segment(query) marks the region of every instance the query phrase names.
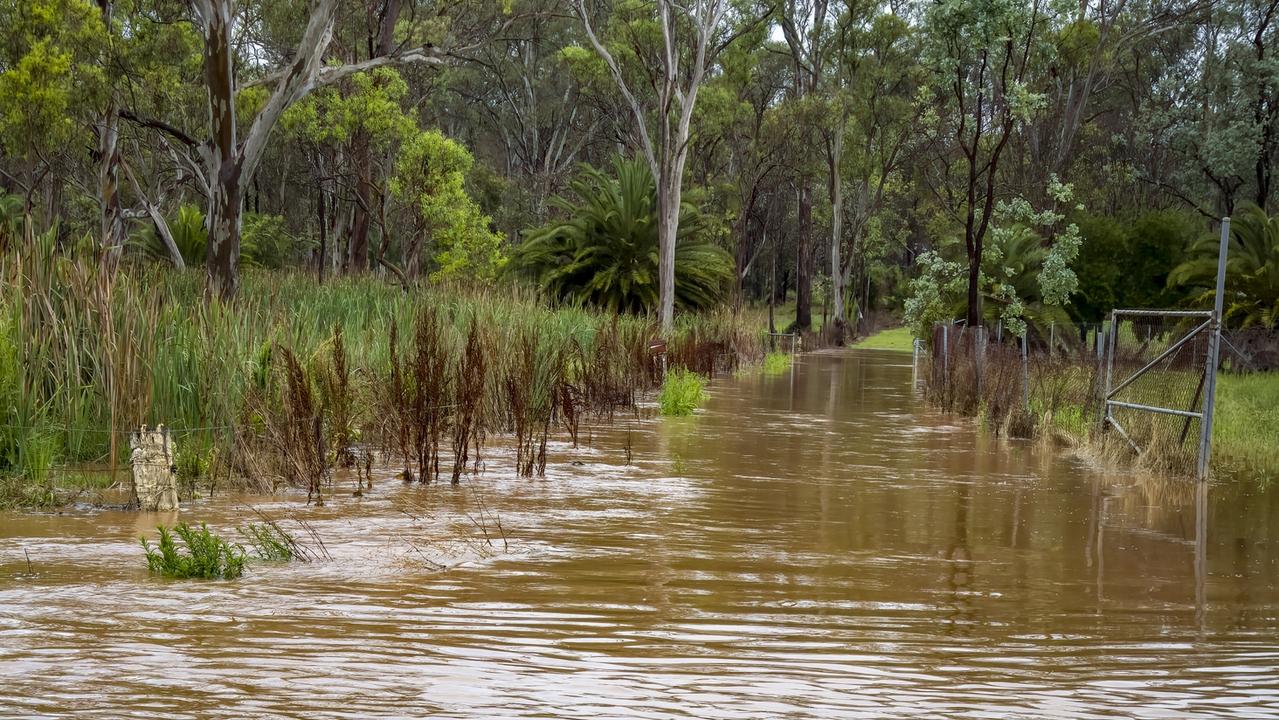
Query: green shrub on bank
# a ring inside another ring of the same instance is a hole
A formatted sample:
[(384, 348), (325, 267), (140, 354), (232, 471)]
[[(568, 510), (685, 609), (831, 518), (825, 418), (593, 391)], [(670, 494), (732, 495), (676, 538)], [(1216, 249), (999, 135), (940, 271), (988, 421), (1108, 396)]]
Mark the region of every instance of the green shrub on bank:
[(765, 375), (779, 375), (785, 373), (791, 369), (793, 359), (789, 353), (779, 352), (770, 352), (765, 356), (762, 369)]
[(707, 379), (701, 375), (682, 368), (675, 368), (668, 372), (660, 390), (658, 400), (662, 416), (689, 416), (704, 402)]
[[(158, 526), (159, 538), (157, 546), (153, 548), (145, 538), (141, 539), (149, 571), (164, 577), (180, 579), (233, 579), (239, 577), (243, 572), (246, 559), (244, 549), (237, 545), (232, 545), (211, 531), (203, 523), (197, 529), (183, 522), (171, 528)], [(183, 542), (180, 547), (175, 537)]]

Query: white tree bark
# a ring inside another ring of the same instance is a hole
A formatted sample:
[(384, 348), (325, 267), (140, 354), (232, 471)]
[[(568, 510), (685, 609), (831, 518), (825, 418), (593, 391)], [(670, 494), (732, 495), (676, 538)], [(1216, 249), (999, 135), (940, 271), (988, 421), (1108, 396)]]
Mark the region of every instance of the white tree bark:
[[(673, 327), (675, 292), (675, 256), (683, 175), (690, 145), (692, 115), (707, 66), (721, 48), (713, 46), (728, 8), (727, 0), (695, 0), (686, 5), (667, 0), (657, 0), (658, 17), (662, 32), (662, 74), (653, 111), (657, 119), (656, 138), (650, 130), (646, 110), (630, 87), (613, 55), (598, 38), (583, 0), (573, 0), (573, 7), (583, 24), (589, 43), (608, 68), (634, 119), (640, 147), (657, 184), (659, 232), (659, 316), (663, 335), (669, 335)], [(693, 29), (693, 37), (687, 39), (690, 66), (685, 77), (681, 73), (680, 62), (684, 48), (678, 33), (679, 24), (673, 20), (673, 12), (683, 13)]]

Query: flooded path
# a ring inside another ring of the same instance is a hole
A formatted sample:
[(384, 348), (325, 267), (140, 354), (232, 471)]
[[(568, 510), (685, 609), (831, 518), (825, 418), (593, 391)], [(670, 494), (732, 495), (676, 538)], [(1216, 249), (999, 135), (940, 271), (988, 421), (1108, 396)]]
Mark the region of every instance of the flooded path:
[(335, 559), (323, 563), (256, 566), (235, 582), (171, 582), (147, 577), (137, 537), (169, 518), (84, 510), (58, 515), (0, 514), (0, 717), (201, 718), (217, 717), (660, 718), (1279, 718), (1279, 494), (1215, 486), (1203, 510), (1207, 541), (1197, 544), (1194, 485), (1098, 474), (1035, 443), (1000, 441), (926, 408), (911, 392), (908, 358), (894, 353), (852, 352), (802, 357), (793, 375), (718, 381), (705, 413), (682, 419), (625, 419), (593, 431), (591, 450), (557, 444), (545, 481), (516, 480), (504, 448), (490, 450), (486, 474), (461, 488), (402, 486), (387, 468), (372, 493), (356, 500), (345, 483), (325, 509), (303, 508), (295, 500), (219, 497), (190, 506), (182, 515), (226, 530), (251, 519), (246, 502), (278, 515), (295, 511), (312, 522)]

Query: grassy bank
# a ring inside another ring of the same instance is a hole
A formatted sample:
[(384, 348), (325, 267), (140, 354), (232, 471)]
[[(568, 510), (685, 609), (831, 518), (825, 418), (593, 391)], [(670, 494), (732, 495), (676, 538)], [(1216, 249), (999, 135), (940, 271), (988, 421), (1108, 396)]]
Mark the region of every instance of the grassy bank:
[(913, 348), (914, 336), (908, 328), (900, 327), (885, 330), (855, 341), (853, 346), (865, 349), (886, 350), (894, 351), (911, 352)]
[[(560, 428), (575, 436), (578, 423), (633, 403), (635, 393), (656, 387), (658, 372), (647, 345), (659, 332), (652, 317), (614, 315), (552, 304), (530, 290), (439, 287), (406, 291), (372, 277), (343, 278), (318, 285), (312, 275), (246, 271), (237, 301), (228, 305), (204, 303), (202, 273), (151, 266), (123, 267), (111, 279), (89, 262), (75, 261), (48, 249), (0, 258), (4, 286), (0, 300), (0, 398), (9, 420), (0, 431), (0, 488), (25, 502), (51, 502), (51, 482), (82, 465), (120, 466), (128, 461), (127, 432), (143, 424), (166, 424), (175, 431), (180, 479), (191, 484), (214, 477), (269, 488), (283, 483), (309, 485), (334, 467), (352, 462), (347, 448), (358, 443), (404, 460), (406, 476), (448, 475), (478, 458), (481, 444), (493, 435), (510, 435), (520, 451), (521, 470), (540, 471), (546, 434)], [(740, 359), (762, 357), (763, 334), (727, 311), (679, 317), (668, 347), (670, 365), (708, 374), (730, 369)]]
[[(987, 343), (978, 366), (972, 351), (972, 336), (955, 335), (951, 339), (949, 363), (932, 369), (928, 352), (921, 356), (919, 373), (929, 401), (947, 410), (978, 418), (984, 427), (1013, 437), (1050, 436), (1121, 466), (1135, 464), (1158, 474), (1193, 475), (1197, 461), (1198, 421), (1170, 415), (1118, 408), (1114, 411), (1125, 432), (1144, 451), (1136, 456), (1129, 442), (1112, 427), (1100, 433), (1100, 379), (1092, 350), (1047, 354), (1041, 347), (1024, 359), (1016, 343)], [(1279, 475), (1279, 373), (1234, 374), (1219, 373), (1211, 466), (1213, 475), (1269, 483)], [(1144, 380), (1129, 385), (1123, 397), (1128, 401), (1157, 406), (1191, 407), (1197, 400), (1198, 373), (1189, 369), (1170, 368), (1151, 371)], [(871, 337), (856, 346), (909, 351), (911, 334), (898, 328)], [(1144, 362), (1125, 359), (1134, 368)], [(976, 368), (981, 367), (980, 383), (976, 382)]]
[(1217, 393), (1218, 400), (1214, 422), (1213, 453), (1214, 470), (1271, 483), (1279, 477), (1279, 373), (1259, 373), (1246, 375), (1220, 374)]

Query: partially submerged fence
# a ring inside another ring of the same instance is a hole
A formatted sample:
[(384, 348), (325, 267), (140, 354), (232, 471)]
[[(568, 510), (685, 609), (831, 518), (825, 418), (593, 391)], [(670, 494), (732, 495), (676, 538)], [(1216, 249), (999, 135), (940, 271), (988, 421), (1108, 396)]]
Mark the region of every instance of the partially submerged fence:
[(1222, 218), (1215, 307), (1211, 310), (1114, 310), (1107, 322), (1095, 326), (1029, 322), (1023, 335), (1006, 340), (1002, 325), (991, 328), (948, 323), (935, 325), (925, 353), (926, 368), (920, 368), (921, 346), (916, 346), (916, 381), (922, 377), (931, 400), (945, 409), (984, 416), (995, 428), (1016, 435), (1028, 434), (1038, 424), (1052, 425), (1077, 437), (1115, 434), (1144, 460), (1159, 470), (1206, 476), (1210, 454), (1217, 371), (1225, 364), (1236, 370), (1274, 369), (1279, 363), (1279, 333), (1254, 329), (1230, 333), (1221, 326), (1230, 218)]
[[(932, 403), (948, 411), (981, 416), (995, 431), (1024, 436), (1033, 430), (1060, 431), (1076, 438), (1103, 437), (1118, 449), (1127, 448), (1159, 471), (1198, 476), (1209, 455), (1205, 451), (1204, 406), (1208, 393), (1211, 329), (1209, 311), (1150, 311), (1120, 310), (1106, 323), (1030, 325), (1025, 340), (993, 327), (969, 328), (961, 323), (938, 324), (929, 338), (916, 342), (914, 369), (916, 381)], [(1279, 331), (1254, 328), (1222, 331), (1217, 368), (1232, 373), (1279, 370)]]

